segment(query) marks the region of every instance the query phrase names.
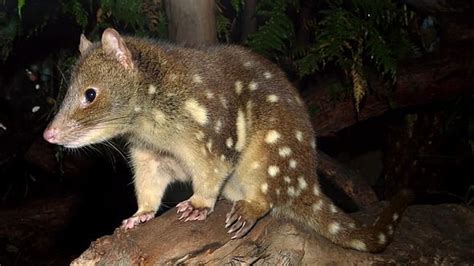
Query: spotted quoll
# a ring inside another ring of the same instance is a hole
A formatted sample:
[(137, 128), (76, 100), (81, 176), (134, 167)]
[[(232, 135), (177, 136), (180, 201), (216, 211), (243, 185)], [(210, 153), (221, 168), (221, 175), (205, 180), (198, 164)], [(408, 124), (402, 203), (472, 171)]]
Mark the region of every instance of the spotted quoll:
[(234, 203), (225, 224), (234, 239), (245, 235), (259, 219), (268, 214), (292, 218), (308, 226), (332, 241), (344, 247), (373, 252), (383, 250), (391, 238), (403, 206), (388, 208), (373, 226), (363, 227), (336, 206), (321, 191), (316, 172), (317, 162), (314, 133), (302, 99), (280, 69), (268, 60), (241, 47), (222, 45), (201, 49), (190, 49), (133, 37), (121, 37), (117, 31), (109, 28), (104, 31), (100, 42), (92, 43), (82, 34), (79, 48), (81, 55), (73, 70), (69, 89), (58, 113), (43, 134), (48, 142), (74, 148), (101, 142), (119, 135), (128, 139), (133, 167), (138, 210), (132, 217), (123, 221), (123, 228), (128, 229), (153, 218), (168, 184), (175, 181), (191, 181), (194, 193), (189, 199), (178, 204), (177, 208), (181, 221), (203, 220), (212, 212), (218, 196), (222, 195)]

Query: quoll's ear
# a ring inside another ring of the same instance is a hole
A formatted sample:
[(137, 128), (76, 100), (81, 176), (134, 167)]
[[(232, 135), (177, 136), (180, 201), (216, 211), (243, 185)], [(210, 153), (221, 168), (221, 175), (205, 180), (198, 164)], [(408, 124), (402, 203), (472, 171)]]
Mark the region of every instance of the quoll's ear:
[(84, 34), (81, 34), (80, 39), (79, 50), (82, 55), (89, 47), (91, 47), (92, 43), (88, 40)]
[(102, 43), (102, 47), (107, 54), (112, 56), (116, 58), (120, 62), (124, 68), (129, 69), (133, 69), (134, 66), (132, 56), (124, 41), (120, 35), (117, 31), (111, 28), (107, 28), (103, 33), (101, 41)]

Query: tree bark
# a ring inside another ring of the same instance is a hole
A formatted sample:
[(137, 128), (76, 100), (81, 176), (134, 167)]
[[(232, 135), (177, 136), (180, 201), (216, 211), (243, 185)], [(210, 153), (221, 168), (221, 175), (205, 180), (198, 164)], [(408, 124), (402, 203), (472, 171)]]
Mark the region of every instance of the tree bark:
[(197, 1), (193, 0), (166, 0), (166, 12), (168, 17), (169, 23), (168, 27), (170, 40), (183, 45), (191, 47), (205, 46), (213, 44), (217, 42), (217, 38), (214, 0), (201, 0)]

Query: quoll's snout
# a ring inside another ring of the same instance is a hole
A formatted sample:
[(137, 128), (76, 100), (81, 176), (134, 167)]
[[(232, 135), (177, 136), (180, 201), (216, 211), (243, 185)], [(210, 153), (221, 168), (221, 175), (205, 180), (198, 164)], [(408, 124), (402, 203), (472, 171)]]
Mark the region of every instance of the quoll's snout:
[(47, 127), (43, 133), (43, 138), (50, 143), (55, 144), (56, 144), (58, 140), (58, 135), (59, 131), (56, 127), (52, 127), (51, 125)]

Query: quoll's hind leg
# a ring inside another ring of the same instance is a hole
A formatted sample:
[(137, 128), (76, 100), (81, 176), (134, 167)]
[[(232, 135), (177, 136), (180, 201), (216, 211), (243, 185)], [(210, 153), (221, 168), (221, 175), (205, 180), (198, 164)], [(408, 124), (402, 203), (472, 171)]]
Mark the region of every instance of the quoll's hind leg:
[(263, 146), (263, 137), (256, 135), (251, 141), (242, 154), (241, 160), (232, 178), (236, 180), (230, 180), (224, 189), (225, 196), (230, 195), (232, 191), (239, 191), (242, 195), (242, 199), (235, 202), (231, 211), (227, 214), (226, 227), (229, 228), (228, 234), (233, 234), (232, 239), (239, 238), (248, 233), (259, 219), (264, 216), (270, 211), (271, 205), (269, 198), (267, 195), (268, 188), (267, 177), (268, 176), (267, 153)]
[(135, 173), (134, 183), (137, 200), (138, 210), (133, 216), (127, 219), (123, 220), (121, 228), (126, 229), (130, 229), (138, 225), (154, 218), (155, 214), (161, 203), (161, 200), (168, 185), (173, 179), (186, 179), (186, 175), (175, 159), (167, 156), (159, 155), (149, 150), (138, 148), (132, 148), (131, 151), (132, 162), (134, 167)]

